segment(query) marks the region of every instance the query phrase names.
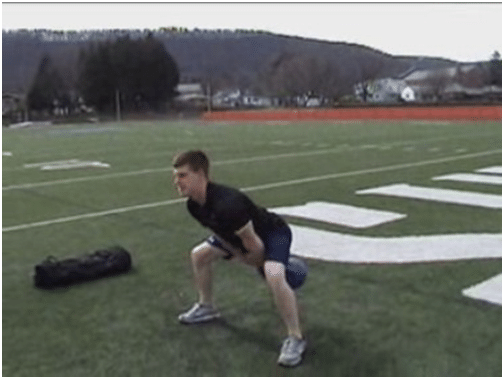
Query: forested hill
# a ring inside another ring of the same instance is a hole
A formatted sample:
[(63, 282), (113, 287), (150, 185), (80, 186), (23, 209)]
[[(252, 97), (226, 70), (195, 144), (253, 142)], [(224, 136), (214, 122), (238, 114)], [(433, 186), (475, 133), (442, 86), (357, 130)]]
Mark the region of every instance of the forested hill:
[(30, 86), (42, 56), (48, 53), (58, 67), (66, 83), (71, 89), (74, 85), (78, 74), (79, 51), (90, 44), (127, 35), (131, 38), (139, 38), (151, 33), (162, 42), (179, 67), (181, 81), (199, 81), (212, 84), (214, 89), (233, 87), (263, 93), (272, 92), (290, 87), (285, 83), (290, 81), (292, 86), (330, 88), (335, 96), (351, 93), (353, 85), (360, 81), (396, 75), (415, 67), (420, 69), (453, 66), (456, 62), (440, 58), (429, 58), (393, 56), (365, 46), (340, 42), (331, 42), (280, 35), (259, 31), (195, 30), (165, 29), (156, 31), (140, 30), (111, 30), (72, 32), (60, 32), (45, 30), (34, 30), (2, 31), (2, 44), (3, 92), (25, 93)]

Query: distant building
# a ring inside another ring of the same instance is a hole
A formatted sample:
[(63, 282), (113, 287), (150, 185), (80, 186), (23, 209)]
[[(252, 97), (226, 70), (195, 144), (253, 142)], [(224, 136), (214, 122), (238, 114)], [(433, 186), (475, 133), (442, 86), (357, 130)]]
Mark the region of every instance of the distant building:
[(238, 89), (230, 89), (217, 92), (212, 98), (212, 106), (219, 108), (237, 108), (241, 107), (248, 108), (265, 108), (273, 106), (274, 101), (271, 97), (258, 95), (253, 94), (247, 91), (243, 93)]
[(12, 123), (26, 121), (28, 118), (28, 113), (25, 104), (25, 100), (24, 95), (21, 95), (9, 93), (2, 93), (2, 122), (3, 126), (7, 126)]
[(219, 91), (212, 96), (212, 106), (216, 107), (231, 108), (239, 108), (242, 104), (242, 95), (240, 89), (230, 89), (226, 90)]
[(394, 78), (384, 78), (358, 84), (354, 86), (355, 95), (362, 100), (367, 102), (384, 103), (411, 102), (423, 102), (457, 100), (465, 99), (492, 100), (501, 98), (502, 87), (492, 86), (485, 86), (484, 70), (477, 64), (458, 64), (451, 67), (436, 69), (419, 69), (413, 67)]
[(445, 87), (441, 95), (443, 100), (448, 101), (473, 100), (479, 100), (497, 102), (502, 102), (502, 88), (494, 85), (486, 86), (478, 88), (469, 88), (461, 85), (457, 83), (453, 83)]
[(18, 110), (20, 109), (23, 101), (23, 96), (15, 94), (7, 93), (3, 93), (2, 96), (2, 114), (5, 115)]
[(203, 86), (199, 83), (187, 83), (185, 84), (180, 84), (175, 88), (178, 94), (174, 99), (175, 102), (181, 105), (198, 107), (206, 105), (208, 98), (204, 91)]
[(400, 94), (405, 85), (403, 81), (390, 78), (387, 78), (374, 81), (368, 86), (368, 101), (375, 102), (398, 102)]
[(272, 98), (264, 96), (248, 95), (244, 95), (242, 98), (242, 102), (243, 106), (248, 107), (271, 107), (273, 104)]

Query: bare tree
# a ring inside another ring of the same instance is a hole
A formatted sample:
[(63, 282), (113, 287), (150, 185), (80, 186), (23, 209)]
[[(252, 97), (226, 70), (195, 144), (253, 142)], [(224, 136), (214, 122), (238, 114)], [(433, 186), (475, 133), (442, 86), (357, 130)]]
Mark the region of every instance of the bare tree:
[(423, 93), (428, 96), (432, 96), (436, 101), (442, 98), (442, 95), (445, 89), (449, 84), (453, 82), (453, 78), (449, 76), (449, 74), (443, 70), (437, 70), (430, 73), (427, 78), (422, 81), (426, 89)]
[(330, 63), (330, 61), (324, 58), (308, 54), (283, 52), (277, 55), (267, 63), (265, 71), (260, 76), (264, 89), (271, 94), (283, 96), (298, 96), (311, 93), (328, 97), (337, 97), (340, 92), (341, 76), (340, 68)]

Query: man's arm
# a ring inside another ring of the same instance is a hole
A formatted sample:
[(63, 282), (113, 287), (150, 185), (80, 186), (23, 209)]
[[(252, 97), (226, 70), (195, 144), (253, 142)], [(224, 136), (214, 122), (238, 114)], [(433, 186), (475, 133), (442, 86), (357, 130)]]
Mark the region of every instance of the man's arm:
[(243, 262), (250, 265), (257, 267), (262, 267), (264, 263), (264, 257), (265, 259), (264, 250), (265, 250), (263, 241), (261, 239), (257, 234), (254, 229), (252, 219), (249, 222), (235, 233), (241, 240), (244, 247), (247, 252), (240, 257)]

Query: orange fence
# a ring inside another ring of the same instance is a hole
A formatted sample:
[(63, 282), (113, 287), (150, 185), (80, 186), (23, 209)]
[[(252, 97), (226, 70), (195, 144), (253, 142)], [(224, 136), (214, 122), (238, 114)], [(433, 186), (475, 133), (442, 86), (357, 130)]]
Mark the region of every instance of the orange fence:
[(486, 121), (491, 120), (498, 121), (502, 120), (502, 105), (497, 106), (464, 106), (400, 107), (382, 107), (327, 109), (296, 109), (268, 110), (220, 111), (208, 112), (203, 115), (203, 119), (209, 121), (297, 121), (320, 120), (453, 120)]

